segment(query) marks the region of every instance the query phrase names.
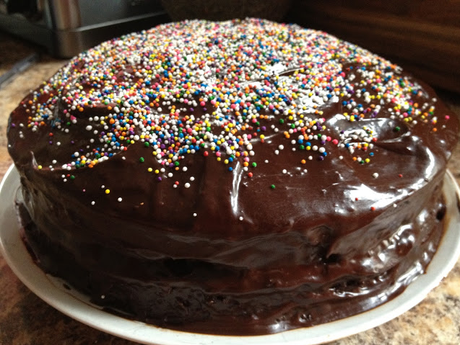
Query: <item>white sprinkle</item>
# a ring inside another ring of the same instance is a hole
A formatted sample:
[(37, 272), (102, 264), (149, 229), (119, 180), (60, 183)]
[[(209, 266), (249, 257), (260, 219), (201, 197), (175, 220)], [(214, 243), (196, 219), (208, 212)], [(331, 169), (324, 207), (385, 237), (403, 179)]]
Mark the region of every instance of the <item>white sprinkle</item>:
[(374, 174), (373, 172), (373, 177), (376, 178), (380, 177), (379, 176), (379, 175), (376, 171)]

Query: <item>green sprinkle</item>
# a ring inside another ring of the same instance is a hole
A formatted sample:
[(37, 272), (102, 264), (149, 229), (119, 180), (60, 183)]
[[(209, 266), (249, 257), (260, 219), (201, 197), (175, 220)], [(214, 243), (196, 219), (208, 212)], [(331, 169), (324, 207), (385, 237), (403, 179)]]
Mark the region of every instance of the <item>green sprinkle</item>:
[(142, 164), (145, 160), (144, 157), (140, 157), (139, 160)]
[(252, 167), (257, 167), (257, 163), (255, 162), (253, 162), (252, 165)]
[(276, 187), (273, 183), (270, 187), (271, 189), (275, 189)]

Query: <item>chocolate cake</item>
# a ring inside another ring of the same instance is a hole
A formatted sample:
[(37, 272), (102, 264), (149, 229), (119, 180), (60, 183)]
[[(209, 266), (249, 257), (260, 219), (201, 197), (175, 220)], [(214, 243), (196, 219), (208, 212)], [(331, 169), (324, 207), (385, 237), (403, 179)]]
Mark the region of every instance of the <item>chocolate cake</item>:
[(443, 235), (446, 209), (441, 191), (447, 163), (458, 137), (458, 119), (438, 100), (432, 89), (387, 60), (323, 32), (256, 19), (221, 22), (191, 21), (171, 23), (109, 41), (78, 55), (23, 100), (11, 115), (8, 130), (9, 150), (21, 178), (22, 199), (17, 202), (25, 240), (41, 269), (66, 281), (73, 288), (88, 294), (94, 303), (112, 312), (162, 327), (202, 333), (247, 335), (272, 333), (329, 322), (369, 310), (397, 296), (427, 268)]

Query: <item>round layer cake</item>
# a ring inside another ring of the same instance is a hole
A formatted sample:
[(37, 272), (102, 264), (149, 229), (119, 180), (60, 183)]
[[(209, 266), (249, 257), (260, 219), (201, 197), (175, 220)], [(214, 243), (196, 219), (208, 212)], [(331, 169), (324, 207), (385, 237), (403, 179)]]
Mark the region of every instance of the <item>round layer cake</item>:
[(25, 239), (39, 266), (48, 273), (63, 278), (69, 285), (89, 295), (94, 303), (116, 313), (167, 328), (204, 333), (249, 335), (272, 333), (329, 322), (365, 311), (393, 298), (426, 269), (444, 232), (445, 206), (441, 190), (447, 162), (459, 134), (457, 117), (437, 100), (433, 90), (387, 60), (323, 32), (256, 19), (222, 22), (192, 21), (173, 23), (108, 41), (77, 56), (23, 100), (11, 115), (8, 130), (9, 150), (21, 178), (23, 200), (17, 201)]

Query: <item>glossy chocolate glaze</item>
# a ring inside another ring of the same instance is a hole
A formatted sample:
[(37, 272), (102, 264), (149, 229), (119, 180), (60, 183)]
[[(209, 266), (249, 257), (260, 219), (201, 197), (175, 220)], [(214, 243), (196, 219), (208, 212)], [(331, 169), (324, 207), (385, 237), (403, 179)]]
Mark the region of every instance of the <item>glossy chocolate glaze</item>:
[[(163, 327), (202, 333), (246, 335), (271, 333), (328, 322), (359, 313), (381, 304), (402, 292), (406, 286), (426, 269), (442, 236), (445, 208), (441, 191), (447, 161), (457, 140), (458, 124), (457, 117), (436, 99), (432, 89), (388, 63), (393, 74), (416, 89), (407, 92), (412, 102), (428, 112), (413, 119), (393, 111), (394, 102), (354, 95), (355, 102), (371, 106), (382, 105), (378, 113), (351, 121), (343, 101), (351, 97), (338, 95), (320, 105), (324, 125), (316, 132), (329, 139), (322, 144), (328, 156), (314, 152), (312, 160), (286, 137), (286, 124), (280, 124), (281, 115), (259, 118), (242, 131), (252, 135), (250, 142), (257, 166), (244, 167), (244, 155), (233, 160), (232, 171), (205, 145), (196, 153), (182, 155), (180, 163), (186, 170), (171, 167), (156, 175), (152, 172), (165, 166), (140, 139), (91, 167), (65, 169), (61, 167), (75, 151), (98, 147), (89, 141), (95, 136), (87, 128), (91, 118), (111, 114), (107, 104), (96, 103), (80, 112), (71, 110), (77, 121), (67, 132), (50, 124), (57, 119), (66, 122), (68, 106), (62, 99), (53, 103), (52, 116), (32, 130), (30, 118), (38, 104), (47, 104), (57, 89), (31, 93), (11, 115), (8, 131), (9, 151), (20, 174), (24, 201), (19, 206), (27, 241), (43, 270), (67, 280), (73, 287), (90, 295), (93, 302), (111, 311)], [(334, 139), (358, 140), (352, 134), (364, 127), (372, 132), (371, 162), (360, 164), (346, 146), (332, 143)], [(344, 79), (357, 89), (368, 81), (358, 70), (372, 66), (341, 58), (339, 62)], [(205, 106), (188, 112), (199, 118), (218, 107), (207, 101)], [(71, 90), (95, 88), (80, 78), (78, 85), (70, 81)], [(138, 66), (123, 68), (136, 82)], [(84, 71), (84, 58), (70, 63), (77, 70)], [(292, 68), (279, 74), (289, 78), (297, 74)], [(58, 74), (62, 81), (68, 72), (64, 70)], [(122, 72), (119, 66), (114, 66), (118, 78)], [(218, 134), (222, 127), (214, 126), (211, 130)], [(229, 156), (221, 146), (223, 159)], [(274, 115), (267, 109), (258, 113)], [(163, 100), (163, 109), (172, 107)]]

